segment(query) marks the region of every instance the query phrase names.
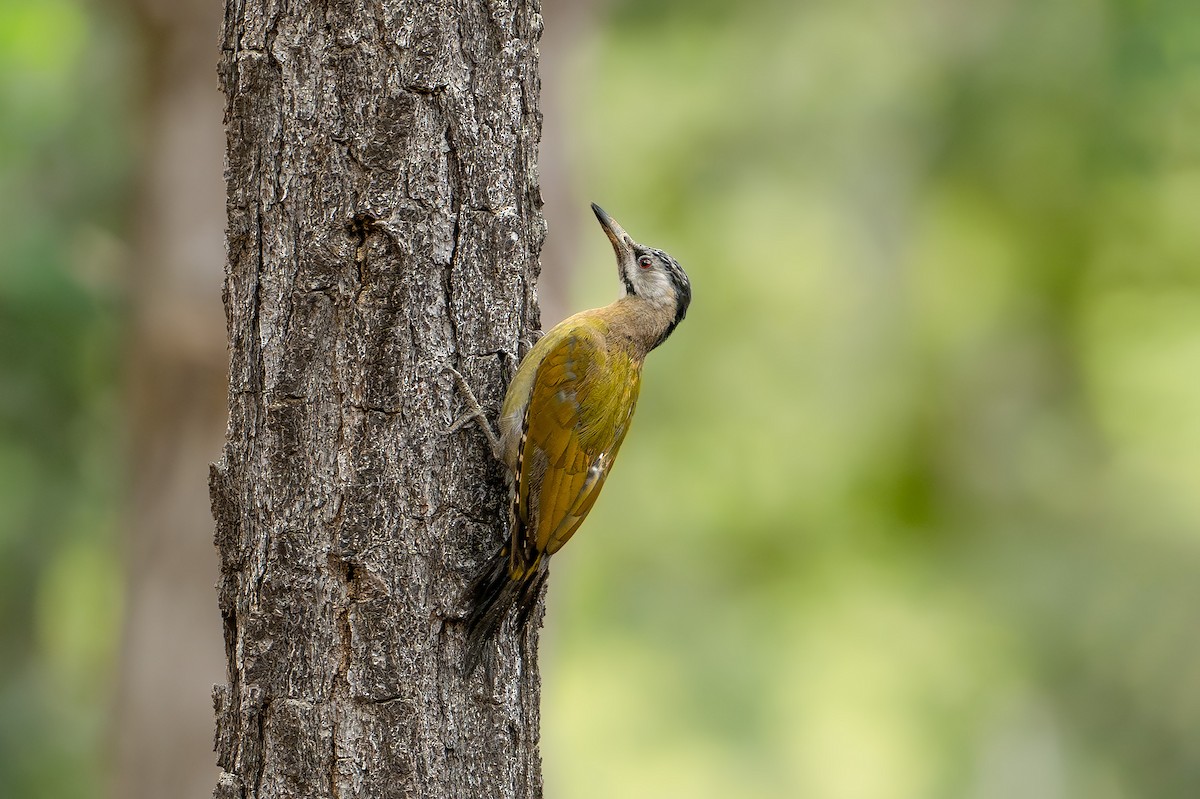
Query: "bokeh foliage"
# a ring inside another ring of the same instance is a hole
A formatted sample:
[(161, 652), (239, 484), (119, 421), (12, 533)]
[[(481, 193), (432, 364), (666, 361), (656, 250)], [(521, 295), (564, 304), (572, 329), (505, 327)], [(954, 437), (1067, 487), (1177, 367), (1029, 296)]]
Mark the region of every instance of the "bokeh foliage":
[[(1200, 790), (1200, 646), (1194, 633), (1200, 583), (1200, 19), (1189, 2), (875, 0), (735, 3), (620, 2), (582, 61), (596, 91), (577, 94), (581, 184), (633, 233), (679, 256), (694, 280), (693, 311), (670, 342), (650, 358), (635, 430), (587, 528), (556, 563), (544, 715), (550, 794), (592, 797), (1188, 797)], [(603, 303), (615, 286), (603, 237), (592, 236), (580, 305)]]
[(96, 795), (102, 783), (106, 753), (103, 738), (120, 627), (122, 574), (118, 526), (122, 467), (119, 381), (121, 232), (132, 168), (129, 100), (131, 75), (122, 28), (91, 6), (68, 0), (0, 0), (0, 796), (62, 799)]
[[(691, 272), (696, 297), (687, 321), (648, 365), (638, 420), (592, 519), (556, 561), (545, 655), (544, 746), (549, 796), (869, 799), (1193, 797), (1200, 782), (1200, 579), (1200, 19), (1189, 0), (846, 0), (842, 2), (629, 0), (612, 4), (579, 57), (572, 119), (578, 165), (576, 184), (609, 209), (636, 237), (671, 250)], [(78, 0), (0, 0), (0, 796), (87, 797), (101, 792), (120, 606), (121, 284), (134, 149), (135, 44), (111, 9)], [(579, 306), (605, 303), (617, 289), (605, 240), (595, 232), (581, 242)]]

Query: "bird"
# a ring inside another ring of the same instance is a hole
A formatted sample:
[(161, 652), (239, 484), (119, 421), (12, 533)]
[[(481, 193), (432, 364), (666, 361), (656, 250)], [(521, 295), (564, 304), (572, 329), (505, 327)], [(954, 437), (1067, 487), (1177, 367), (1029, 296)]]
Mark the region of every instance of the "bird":
[(508, 534), (503, 544), (486, 562), (468, 588), (464, 672), (469, 676), (484, 658), (510, 610), (517, 608), (517, 629), (524, 628), (547, 576), (548, 560), (571, 539), (596, 502), (628, 431), (639, 395), (642, 368), (647, 355), (667, 340), (686, 315), (692, 295), (689, 277), (677, 261), (663, 250), (639, 244), (595, 202), (590, 206), (614, 250), (623, 294), (611, 304), (571, 315), (540, 338), (522, 360), (504, 394), (497, 435), (462, 374), (450, 366), (468, 411), (450, 426), (449, 433), (474, 420), (481, 428), (495, 457), (503, 463), (510, 491)]

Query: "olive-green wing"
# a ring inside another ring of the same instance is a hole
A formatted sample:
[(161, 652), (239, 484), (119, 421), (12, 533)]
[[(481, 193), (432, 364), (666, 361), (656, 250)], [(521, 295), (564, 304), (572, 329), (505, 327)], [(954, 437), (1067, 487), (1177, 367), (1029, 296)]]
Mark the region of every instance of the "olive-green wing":
[(532, 567), (542, 554), (552, 554), (564, 545), (584, 519), (597, 498), (629, 426), (640, 386), (640, 367), (624, 351), (608, 351), (602, 333), (580, 328), (565, 336), (540, 362), (526, 412), (519, 458), (513, 550), (522, 553), (525, 567)]

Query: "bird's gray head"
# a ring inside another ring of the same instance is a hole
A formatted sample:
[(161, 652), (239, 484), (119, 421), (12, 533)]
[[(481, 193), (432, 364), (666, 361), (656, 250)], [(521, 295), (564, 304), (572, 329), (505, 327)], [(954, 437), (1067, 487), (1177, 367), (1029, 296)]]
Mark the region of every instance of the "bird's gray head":
[(613, 247), (617, 260), (618, 272), (628, 295), (639, 297), (654, 306), (673, 312), (673, 319), (657, 343), (664, 341), (685, 316), (691, 300), (691, 290), (689, 278), (677, 261), (664, 251), (639, 244), (632, 239), (616, 221), (594, 202), (592, 208)]

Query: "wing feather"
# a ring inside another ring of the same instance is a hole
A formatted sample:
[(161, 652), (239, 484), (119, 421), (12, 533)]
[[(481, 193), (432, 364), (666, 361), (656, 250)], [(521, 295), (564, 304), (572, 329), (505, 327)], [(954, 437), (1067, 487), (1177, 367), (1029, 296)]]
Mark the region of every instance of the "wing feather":
[[(524, 421), (517, 490), (519, 524), (514, 526), (513, 550), (523, 550), (535, 562), (544, 554), (553, 554), (571, 537), (593, 506), (626, 433), (640, 387), (640, 364), (623, 351), (609, 349), (602, 333), (579, 327), (554, 345), (539, 364)], [(528, 561), (523, 566), (526, 570), (536, 564)]]

